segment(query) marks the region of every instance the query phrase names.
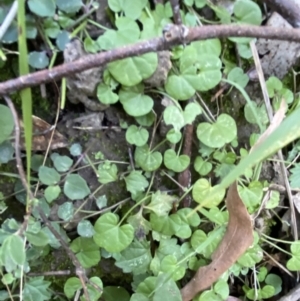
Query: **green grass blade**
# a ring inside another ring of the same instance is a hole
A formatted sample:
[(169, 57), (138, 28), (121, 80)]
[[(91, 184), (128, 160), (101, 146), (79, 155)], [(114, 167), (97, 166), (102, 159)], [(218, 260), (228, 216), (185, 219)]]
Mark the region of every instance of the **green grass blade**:
[[(30, 184), (30, 174), (31, 160), (32, 138), (32, 94), (30, 88), (26, 88), (20, 92), (22, 103), (22, 115), (24, 124), (25, 138), (26, 153), (27, 167), (27, 180)], [(19, 71), (20, 75), (25, 75), (29, 73), (28, 60), (28, 56), (26, 36), (25, 11), (25, 0), (18, 0), (18, 37), (19, 59)]]
[(265, 159), (269, 157), (287, 145), (291, 142), (300, 137), (300, 107), (299, 107), (287, 117), (284, 120), (278, 128), (273, 132), (261, 143), (254, 148), (249, 154), (249, 155), (242, 159), (238, 165), (225, 177), (219, 185), (212, 189), (211, 193), (207, 197), (196, 209), (202, 208), (206, 201), (209, 202), (209, 200), (213, 198), (215, 194), (218, 194), (221, 189), (225, 189), (227, 188), (242, 175), (243, 175), (246, 169), (252, 167), (261, 162)]

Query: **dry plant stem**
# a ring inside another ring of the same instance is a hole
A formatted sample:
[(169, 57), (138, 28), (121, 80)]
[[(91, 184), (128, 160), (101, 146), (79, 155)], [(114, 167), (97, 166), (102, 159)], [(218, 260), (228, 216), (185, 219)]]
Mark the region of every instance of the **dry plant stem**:
[[(7, 283), (4, 281), (4, 283), (2, 284), (4, 284), (9, 295), (11, 301), (14, 301), (14, 299), (12, 295), (12, 293)], [(2, 271), (0, 271), (0, 275), (3, 277), (4, 276)]]
[[(5, 100), (10, 108), (13, 115), (15, 126), (15, 152), (17, 164), (16, 164), (20, 177), (22, 183), (31, 201), (34, 199), (34, 196), (28, 185), (21, 158), (20, 149), (19, 144), (20, 146), (20, 128), (18, 116), (12, 101), (8, 96), (4, 96)], [(54, 228), (50, 222), (47, 218), (40, 206), (36, 207), (42, 219), (45, 224), (60, 243), (64, 248), (68, 255), (71, 259), (73, 263), (76, 267), (76, 273), (80, 279), (83, 284), (84, 295), (85, 295), (87, 301), (90, 300), (88, 292), (86, 287), (85, 282), (89, 282), (85, 274), (85, 271), (80, 264), (77, 258), (60, 235)], [(29, 218), (31, 214), (32, 206), (30, 206), (24, 218), (24, 221), (21, 227), (20, 226), (19, 234), (22, 235), (26, 228), (28, 223)], [(96, 284), (90, 283), (94, 286)], [(102, 289), (97, 287), (97, 289)]]
[(298, 301), (300, 298), (300, 284), (298, 285), (287, 294), (279, 299), (278, 301)]
[(278, 13), (285, 19), (294, 27), (300, 27), (300, 12), (299, 7), (295, 2), (297, 1), (289, 0), (263, 0), (261, 1), (265, 3)]
[[(190, 159), (191, 157), (192, 150), (193, 134), (194, 128), (193, 124), (188, 124), (185, 126), (184, 133), (184, 142), (182, 155), (187, 155)], [(179, 173), (178, 177), (178, 181), (180, 185), (181, 189), (181, 195), (182, 195), (186, 192), (181, 188), (183, 187), (188, 189), (191, 183), (191, 179), (190, 164), (183, 172)], [(191, 203), (191, 198), (188, 194), (183, 198), (182, 203), (183, 207), (190, 207)], [(191, 103), (191, 100), (189, 100), (189, 103)]]
[[(56, 129), (59, 116), (60, 100), (60, 98), (58, 98), (57, 109), (56, 113), (55, 120), (53, 128), (49, 141), (46, 152), (44, 156), (44, 159), (42, 165), (44, 166), (46, 162), (49, 152), (51, 148), (51, 145), (53, 138)], [(40, 181), (38, 181), (34, 194), (36, 196), (37, 193), (39, 188)], [(55, 82), (55, 86), (57, 89), (59, 94), (59, 90), (57, 85)]]
[(179, 0), (170, 0), (171, 7), (172, 7), (174, 23), (177, 25), (181, 25), (182, 23), (181, 15), (180, 13), (180, 9)]
[[(26, 176), (24, 171), (22, 162), (21, 158), (20, 145), (20, 125), (18, 115), (16, 110), (10, 97), (6, 96), (4, 96), (4, 98), (12, 113), (14, 121), (15, 129), (15, 150), (16, 162), (16, 166), (18, 170), (22, 184), (28, 196), (29, 195), (32, 201), (33, 197), (34, 198), (26, 180)], [(19, 230), (19, 235), (22, 236), (27, 227), (29, 219), (31, 214), (32, 208), (33, 207), (29, 206), (25, 216), (24, 215), (24, 220)]]
[(61, 271), (51, 271), (39, 273), (35, 272), (29, 273), (26, 275), (31, 276), (36, 276), (34, 277), (39, 276), (61, 276), (70, 275), (71, 273), (71, 271), (69, 270), (63, 270)]
[[(185, 138), (183, 150), (182, 155), (187, 155), (190, 159), (191, 157), (191, 151), (193, 138), (193, 134), (194, 128), (193, 124), (189, 124), (185, 126), (185, 135), (184, 140)], [(179, 184), (180, 183), (181, 187), (188, 188), (189, 188), (191, 183), (191, 179), (190, 164), (184, 171), (179, 174), (178, 179)], [(190, 207), (191, 203), (191, 197), (188, 195), (186, 195), (183, 200), (183, 207)], [(182, 190), (182, 194), (184, 194), (185, 190)]]
[[(258, 75), (266, 107), (270, 123), (272, 123), (273, 117), (273, 113), (272, 108), (268, 94), (265, 80), (263, 72), (256, 47), (253, 41), (252, 42), (251, 40), (250, 45)], [(283, 175), (286, 189), (289, 201), (289, 203), (291, 211), (291, 218), (293, 230), (294, 240), (297, 241), (298, 239), (298, 234), (296, 218), (295, 207), (293, 201), (291, 190), (288, 178), (288, 176), (286, 168), (284, 164), (284, 160), (283, 155), (281, 150), (280, 149), (277, 153), (278, 157), (280, 161), (280, 165), (281, 171)]]
[[(50, 70), (43, 70), (0, 83), (0, 96), (8, 94), (27, 87), (32, 87), (40, 84), (57, 80), (75, 73), (81, 72), (85, 70), (101, 66), (114, 61), (151, 52), (155, 52), (168, 49), (173, 46), (182, 44), (182, 30), (178, 30), (178, 36), (174, 36), (167, 41), (162, 37), (156, 38), (104, 52), (86, 56), (78, 60), (55, 67)], [(198, 40), (205, 40), (211, 38), (242, 37), (247, 37), (273, 39), (300, 42), (300, 30), (287, 28), (275, 28), (266, 26), (220, 25), (210, 25), (206, 26), (190, 28), (184, 39), (186, 43)]]
[[(84, 292), (85, 298), (88, 300), (90, 300), (88, 292), (85, 283), (89, 283), (95, 287), (94, 283), (90, 282), (85, 273), (85, 271), (83, 267), (82, 267), (74, 253), (71, 250), (67, 244), (62, 238), (52, 225), (50, 221), (47, 218), (40, 206), (38, 206), (38, 212), (42, 219), (45, 224), (49, 229), (65, 250), (68, 256), (72, 261), (76, 268), (76, 274), (80, 280), (81, 281)], [(96, 285), (97, 290), (103, 291), (97, 286)]]
[(265, 255), (272, 261), (281, 269), (291, 277), (294, 278), (293, 274), (281, 264), (270, 255), (266, 252), (263, 250), (264, 255)]

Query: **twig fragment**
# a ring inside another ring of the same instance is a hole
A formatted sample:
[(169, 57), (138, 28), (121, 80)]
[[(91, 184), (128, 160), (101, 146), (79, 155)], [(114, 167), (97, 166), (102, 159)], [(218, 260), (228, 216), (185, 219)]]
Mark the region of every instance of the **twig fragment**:
[[(173, 46), (182, 44), (182, 35), (178, 35), (167, 41), (162, 37), (156, 38), (130, 45), (125, 46), (109, 51), (86, 56), (84, 58), (55, 67), (50, 70), (46, 70), (38, 71), (33, 73), (0, 83), (0, 96), (8, 94), (26, 88), (57, 80), (69, 75), (93, 68), (98, 67), (117, 60), (152, 52), (170, 49)], [(187, 34), (184, 38), (186, 43), (198, 40), (203, 40), (211, 38), (246, 37), (262, 38), (300, 42), (300, 29), (276, 28), (265, 26), (225, 25), (210, 25), (199, 27), (189, 28)]]

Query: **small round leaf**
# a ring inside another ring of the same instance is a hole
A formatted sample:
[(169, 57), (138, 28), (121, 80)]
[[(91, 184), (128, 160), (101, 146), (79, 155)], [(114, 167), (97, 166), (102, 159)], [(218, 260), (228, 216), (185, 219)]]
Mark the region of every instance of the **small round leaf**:
[(118, 226), (119, 218), (116, 214), (110, 213), (106, 213), (99, 218), (96, 222), (94, 228), (96, 232), (94, 236), (94, 240), (97, 245), (104, 248), (107, 251), (113, 253), (118, 253), (125, 249), (132, 241), (134, 237), (134, 228), (129, 224), (127, 224), (122, 226)]
[[(202, 179), (197, 180), (193, 187), (192, 193), (193, 197), (194, 200), (198, 203), (207, 208), (211, 208), (219, 205), (220, 202), (224, 199), (225, 193), (225, 189), (219, 189), (217, 185), (213, 187), (211, 187), (210, 183), (206, 179), (202, 178)], [(213, 192), (214, 189), (220, 191), (216, 192)]]
[(45, 166), (41, 166), (38, 173), (39, 179), (43, 184), (48, 185), (53, 185), (57, 184), (60, 180), (61, 176), (60, 175), (54, 168), (50, 168)]
[(0, 104), (0, 129), (1, 127), (0, 136), (0, 143), (1, 143), (9, 138), (13, 131), (14, 127), (14, 122), (12, 114), (10, 110), (7, 106)]
[(227, 143), (233, 141), (237, 134), (237, 129), (236, 124), (233, 118), (226, 114), (221, 114), (218, 118), (216, 122), (212, 124), (205, 122), (199, 124), (197, 128), (197, 136), (200, 141), (206, 145), (210, 147), (217, 148), (223, 147)]
[(49, 65), (49, 60), (48, 56), (47, 56), (45, 51), (40, 52), (34, 51), (35, 52), (30, 52), (28, 57), (28, 61), (29, 65), (33, 67), (34, 68), (39, 69), (43, 69)]
[(64, 192), (67, 197), (72, 200), (76, 200), (85, 198), (89, 193), (90, 195), (90, 190), (85, 180), (79, 175), (71, 174), (72, 175), (68, 175), (64, 184)]

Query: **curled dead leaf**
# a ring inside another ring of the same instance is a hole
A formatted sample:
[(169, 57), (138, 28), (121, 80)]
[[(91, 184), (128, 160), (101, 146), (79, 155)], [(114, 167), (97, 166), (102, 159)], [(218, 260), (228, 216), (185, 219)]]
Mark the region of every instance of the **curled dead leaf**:
[(195, 275), (188, 284), (181, 289), (182, 300), (187, 301), (191, 300), (198, 293), (209, 287), (226, 271), (234, 264), (237, 260), (253, 243), (253, 233), (251, 220), (246, 208), (239, 196), (236, 182), (229, 187), (226, 200), (227, 208), (229, 212), (229, 220), (226, 232), (220, 244), (212, 256), (212, 261), (209, 265), (199, 268)]

